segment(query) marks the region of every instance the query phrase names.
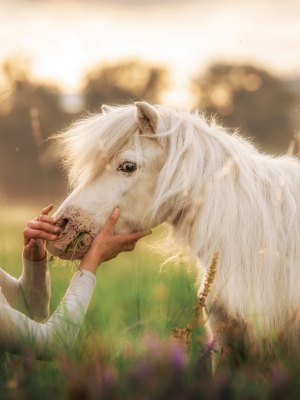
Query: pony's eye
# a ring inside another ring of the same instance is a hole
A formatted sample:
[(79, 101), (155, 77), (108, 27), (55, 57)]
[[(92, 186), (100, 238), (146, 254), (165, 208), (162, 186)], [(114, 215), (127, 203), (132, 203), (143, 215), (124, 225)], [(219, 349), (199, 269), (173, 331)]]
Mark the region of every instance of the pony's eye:
[(120, 166), (116, 169), (119, 171), (121, 171), (127, 174), (132, 174), (135, 170), (136, 172), (137, 167), (136, 163), (128, 161), (126, 161), (119, 165)]

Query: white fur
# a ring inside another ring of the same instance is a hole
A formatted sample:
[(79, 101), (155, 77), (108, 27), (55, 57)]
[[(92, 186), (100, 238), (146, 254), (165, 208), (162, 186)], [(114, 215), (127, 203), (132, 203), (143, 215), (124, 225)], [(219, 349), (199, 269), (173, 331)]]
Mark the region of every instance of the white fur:
[[(106, 110), (105, 114), (96, 115), (80, 122), (62, 136), (66, 148), (65, 159), (72, 184), (76, 189), (60, 208), (70, 205), (80, 207), (88, 212), (100, 229), (111, 210), (118, 205), (122, 211), (119, 230), (127, 231), (155, 226), (167, 220), (174, 228), (174, 234), (180, 244), (190, 247), (191, 256), (198, 258), (205, 268), (215, 251), (219, 253), (219, 262), (210, 301), (217, 301), (231, 317), (247, 322), (251, 321), (258, 325), (263, 336), (279, 330), (286, 331), (294, 312), (300, 309), (300, 164), (296, 159), (289, 157), (273, 157), (261, 154), (249, 143), (236, 134), (229, 135), (224, 129), (207, 122), (202, 116), (161, 106), (152, 106), (150, 111), (156, 113), (156, 126), (155, 133), (141, 131), (140, 115), (135, 104)], [(129, 177), (121, 173), (116, 169), (122, 160), (136, 161), (139, 169)]]

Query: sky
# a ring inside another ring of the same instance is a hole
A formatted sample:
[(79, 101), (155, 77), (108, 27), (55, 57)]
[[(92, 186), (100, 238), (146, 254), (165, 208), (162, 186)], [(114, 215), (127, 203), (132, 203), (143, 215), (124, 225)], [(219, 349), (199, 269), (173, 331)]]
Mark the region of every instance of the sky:
[(174, 103), (187, 102), (186, 84), (191, 77), (199, 74), (211, 63), (216, 61), (235, 62), (250, 62), (266, 68), (277, 74), (288, 78), (300, 75), (300, 0), (105, 0), (0, 0), (0, 61), (10, 56), (26, 56), (35, 77), (57, 83), (68, 93), (75, 93), (80, 90), (84, 73), (96, 65), (105, 62), (115, 62), (121, 59), (138, 58), (170, 68), (172, 75), (172, 89), (169, 94), (169, 100)]

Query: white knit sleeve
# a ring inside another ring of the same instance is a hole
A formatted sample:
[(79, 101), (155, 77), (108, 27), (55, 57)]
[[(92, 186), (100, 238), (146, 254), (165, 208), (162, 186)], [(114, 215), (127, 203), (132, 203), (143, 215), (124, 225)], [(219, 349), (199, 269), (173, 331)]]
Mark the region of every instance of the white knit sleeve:
[(44, 359), (51, 358), (63, 351), (69, 351), (73, 346), (90, 301), (95, 286), (96, 280), (95, 275), (87, 271), (79, 271), (74, 274), (68, 289), (64, 297), (56, 310), (46, 323), (39, 323), (32, 320), (10, 306), (3, 295), (0, 296), (0, 339), (1, 347), (10, 352), (20, 353), (26, 349), (30, 350), (35, 354), (37, 358)]
[(45, 320), (49, 315), (49, 305), (51, 294), (51, 286), (50, 275), (49, 273), (47, 260), (46, 258), (41, 261), (29, 261), (23, 258), (23, 267), (22, 274), (18, 280), (19, 288), (24, 299), (25, 306), (28, 310), (30, 317), (38, 321)]
[(9, 304), (13, 307), (21, 310), (27, 315), (36, 320), (45, 320), (49, 314), (49, 304), (51, 293), (51, 282), (46, 257), (44, 260), (37, 262), (30, 261), (23, 259), (23, 266), (22, 273), (19, 279), (14, 278), (4, 270), (0, 269), (0, 286), (5, 297)]

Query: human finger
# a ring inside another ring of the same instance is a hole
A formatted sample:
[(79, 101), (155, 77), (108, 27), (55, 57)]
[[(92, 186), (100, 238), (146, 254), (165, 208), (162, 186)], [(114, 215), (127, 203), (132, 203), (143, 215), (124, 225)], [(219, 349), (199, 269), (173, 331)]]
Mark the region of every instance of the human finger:
[(44, 245), (43, 240), (37, 239), (30, 239), (30, 240), (28, 244), (24, 246), (23, 253), (23, 257), (28, 260), (34, 261), (38, 261), (42, 260), (46, 257), (46, 253)]
[(37, 239), (30, 239), (29, 244), (28, 242), (27, 247), (30, 247), (32, 249), (36, 249), (40, 248), (43, 249), (44, 247), (43, 242), (41, 240)]
[(146, 231), (137, 232), (126, 234), (117, 235), (119, 240), (124, 243), (136, 242), (138, 240), (148, 235), (152, 234), (152, 230), (148, 230)]
[(120, 210), (119, 208), (115, 208), (108, 218), (106, 223), (104, 227), (104, 230), (110, 233), (113, 233), (114, 229), (115, 226), (117, 222), (120, 215)]
[(41, 210), (41, 215), (46, 215), (52, 210), (53, 210), (54, 207), (53, 204), (49, 204), (49, 205)]
[(132, 243), (128, 243), (123, 246), (122, 251), (131, 251), (135, 249), (136, 242), (130, 242)]
[(57, 223), (59, 220), (59, 218), (46, 215), (43, 214), (39, 216), (37, 220), (40, 221), (41, 221), (52, 224), (52, 225)]
[(27, 226), (33, 229), (38, 230), (42, 230), (49, 233), (55, 233), (57, 234), (61, 232), (61, 228), (46, 222), (42, 222), (41, 220), (33, 220), (28, 222)]
[(29, 243), (31, 239), (35, 239), (50, 240), (52, 241), (57, 239), (59, 237), (55, 234), (46, 232), (42, 230), (38, 230), (30, 228), (31, 227), (26, 227), (24, 230), (24, 243), (25, 245)]
[(28, 245), (33, 246), (38, 246), (38, 240), (34, 239), (30, 239), (29, 243), (28, 244)]

